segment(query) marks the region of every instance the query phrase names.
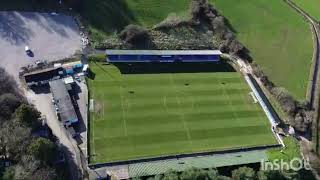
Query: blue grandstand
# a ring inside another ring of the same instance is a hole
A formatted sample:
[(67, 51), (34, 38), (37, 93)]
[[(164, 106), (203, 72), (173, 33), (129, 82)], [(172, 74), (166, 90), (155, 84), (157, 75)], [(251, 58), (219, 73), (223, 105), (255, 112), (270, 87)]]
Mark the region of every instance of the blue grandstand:
[(131, 63), (138, 62), (216, 62), (220, 61), (221, 51), (217, 50), (106, 50), (107, 61), (111, 63), (124, 62), (128, 63), (129, 62), (133, 62)]

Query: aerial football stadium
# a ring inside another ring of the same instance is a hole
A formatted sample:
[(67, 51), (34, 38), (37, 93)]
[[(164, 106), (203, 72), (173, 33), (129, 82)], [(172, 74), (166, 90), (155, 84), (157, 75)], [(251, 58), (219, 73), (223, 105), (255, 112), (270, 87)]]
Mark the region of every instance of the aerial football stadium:
[(250, 94), (251, 90), (242, 75), (230, 65), (220, 58), (222, 52), (213, 50), (197, 51), (171, 51), (119, 50), (106, 50), (106, 62), (91, 62), (90, 68), (95, 77), (88, 80), (90, 92), (90, 164), (119, 162), (190, 154), (249, 148), (279, 144), (272, 133), (270, 123), (262, 108)]

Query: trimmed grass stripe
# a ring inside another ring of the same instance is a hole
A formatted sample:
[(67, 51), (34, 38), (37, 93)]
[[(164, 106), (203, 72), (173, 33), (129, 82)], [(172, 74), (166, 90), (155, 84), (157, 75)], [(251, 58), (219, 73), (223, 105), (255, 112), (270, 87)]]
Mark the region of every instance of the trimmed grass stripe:
[[(95, 103), (95, 112), (91, 112), (91, 146), (91, 163), (100, 163), (178, 154), (221, 150), (235, 148), (277, 144), (276, 140), (270, 130), (270, 125), (260, 106), (253, 103), (249, 88), (238, 72), (181, 73), (171, 74), (123, 74), (113, 65), (92, 64), (91, 68), (95, 75), (95, 80), (89, 80), (91, 96)], [(209, 64), (214, 66), (217, 64)]]

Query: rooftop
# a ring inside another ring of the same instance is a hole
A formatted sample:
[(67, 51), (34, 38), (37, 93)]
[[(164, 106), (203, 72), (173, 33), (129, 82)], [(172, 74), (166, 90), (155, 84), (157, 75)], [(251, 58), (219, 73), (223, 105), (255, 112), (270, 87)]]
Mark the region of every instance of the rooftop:
[(45, 80), (49, 80), (53, 78), (53, 77), (60, 76), (59, 71), (62, 71), (62, 68), (47, 68), (49, 69), (45, 69), (36, 71), (30, 73), (26, 73), (24, 76), (26, 82), (36, 82)]
[(63, 123), (77, 121), (77, 116), (73, 105), (69, 94), (67, 90), (66, 86), (63, 80), (59, 79), (59, 80), (50, 81), (50, 86), (56, 106), (58, 107), (58, 111), (60, 118)]
[(73, 77), (71, 76), (69, 76), (65, 78), (64, 79), (65, 84), (70, 84), (74, 83)]
[(135, 177), (148, 176), (162, 174), (171, 170), (179, 171), (180, 172), (188, 169), (193, 167), (200, 168), (208, 168), (229, 166), (247, 164), (254, 163), (258, 163), (262, 161), (267, 161), (268, 159), (267, 155), (265, 150), (254, 150), (252, 151), (247, 151), (230, 153), (210, 155), (190, 157), (173, 159), (147, 162), (129, 164), (127, 165), (120, 165), (112, 166), (101, 168), (96, 169), (99, 175), (106, 176), (104, 173), (108, 172), (116, 176), (120, 179), (127, 179)]
[(223, 53), (219, 50), (106, 50), (106, 54), (109, 55), (220, 55)]
[(70, 62), (62, 64), (62, 67), (67, 68), (68, 67), (72, 67), (76, 66), (80, 64), (82, 65), (82, 62), (80, 61), (73, 61), (75, 62)]

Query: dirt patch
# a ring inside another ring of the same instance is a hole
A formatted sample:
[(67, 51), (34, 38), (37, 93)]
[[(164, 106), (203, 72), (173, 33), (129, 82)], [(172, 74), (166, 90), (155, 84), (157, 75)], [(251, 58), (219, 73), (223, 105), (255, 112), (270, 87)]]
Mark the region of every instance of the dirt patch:
[(101, 116), (104, 116), (105, 107), (105, 103), (103, 101), (95, 100), (94, 103), (94, 112)]
[(104, 102), (97, 100), (95, 100), (94, 105), (95, 107), (94, 112), (100, 115), (102, 115), (102, 114), (104, 110)]

